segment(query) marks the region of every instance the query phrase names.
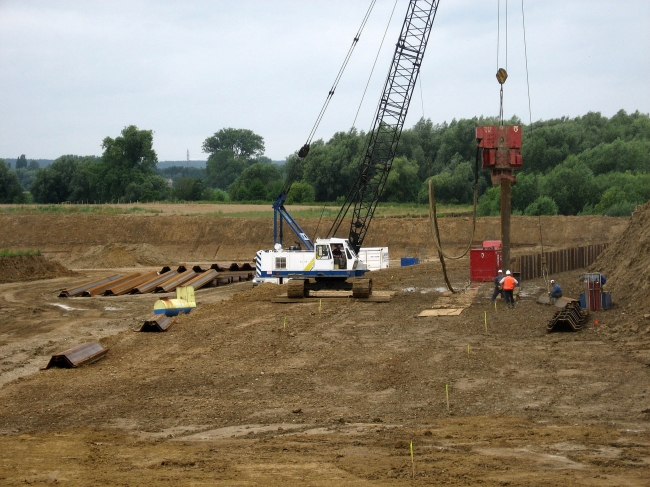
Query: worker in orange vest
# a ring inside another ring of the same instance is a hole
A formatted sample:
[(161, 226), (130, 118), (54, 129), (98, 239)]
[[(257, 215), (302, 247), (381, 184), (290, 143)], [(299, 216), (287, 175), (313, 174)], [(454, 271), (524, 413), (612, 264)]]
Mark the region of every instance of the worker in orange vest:
[(515, 305), (514, 300), (513, 292), (516, 285), (518, 285), (518, 281), (511, 275), (511, 271), (507, 269), (506, 276), (499, 282), (502, 287), (507, 305), (507, 308), (514, 308)]

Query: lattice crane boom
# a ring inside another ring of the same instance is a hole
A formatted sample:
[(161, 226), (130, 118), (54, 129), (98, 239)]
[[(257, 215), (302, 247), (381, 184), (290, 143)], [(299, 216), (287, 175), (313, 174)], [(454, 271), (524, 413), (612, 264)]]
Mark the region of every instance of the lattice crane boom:
[(389, 71), (375, 116), (373, 127), (369, 134), (364, 157), (357, 178), (327, 236), (334, 236), (352, 205), (354, 209), (348, 238), (352, 247), (358, 252), (363, 242), (391, 168), (416, 83), (436, 12), (438, 8), (439, 0), (410, 0), (407, 12), (400, 34)]

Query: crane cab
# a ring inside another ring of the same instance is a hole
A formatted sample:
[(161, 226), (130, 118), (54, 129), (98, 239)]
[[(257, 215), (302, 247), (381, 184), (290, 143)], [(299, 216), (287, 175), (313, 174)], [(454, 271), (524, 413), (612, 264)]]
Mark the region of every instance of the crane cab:
[(337, 238), (330, 238), (326, 239), (317, 239), (313, 250), (300, 250), (293, 247), (286, 249), (277, 243), (273, 250), (261, 250), (256, 253), (256, 272), (255, 283), (267, 282), (282, 283), (289, 279), (301, 278), (306, 279), (313, 278), (321, 280), (329, 278), (339, 280), (363, 276), (367, 270), (366, 265), (360, 260), (347, 239)]

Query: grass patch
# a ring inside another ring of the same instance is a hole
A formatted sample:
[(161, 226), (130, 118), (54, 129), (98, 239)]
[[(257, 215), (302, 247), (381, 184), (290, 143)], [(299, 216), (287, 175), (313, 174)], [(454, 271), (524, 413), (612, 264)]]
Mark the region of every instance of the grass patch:
[[(429, 206), (410, 203), (380, 203), (375, 210), (374, 217), (379, 218), (428, 218), (429, 212)], [(311, 203), (315, 208), (295, 210), (291, 209), (292, 205), (286, 206), (292, 216), (297, 219), (315, 219), (319, 218), (332, 219), (338, 215), (340, 208), (332, 203), (325, 204)], [(271, 216), (273, 211), (269, 203), (259, 203), (260, 207), (264, 206), (264, 209), (243, 212), (229, 211), (227, 205), (219, 206), (223, 208), (215, 212), (190, 214), (189, 216), (213, 216), (247, 218), (265, 218)], [(438, 217), (472, 216), (473, 205), (437, 205)], [(347, 217), (351, 217), (351, 209)], [(306, 203), (298, 206), (308, 206)]]
[(6, 257), (27, 256), (31, 256), (33, 255), (38, 256), (42, 255), (40, 250), (18, 250), (0, 249), (0, 257)]
[(10, 205), (0, 207), (0, 213), (11, 214), (131, 214), (154, 213), (162, 213), (162, 210), (145, 208), (136, 206), (135, 207), (123, 208), (107, 205), (91, 205), (51, 204), (49, 205)]

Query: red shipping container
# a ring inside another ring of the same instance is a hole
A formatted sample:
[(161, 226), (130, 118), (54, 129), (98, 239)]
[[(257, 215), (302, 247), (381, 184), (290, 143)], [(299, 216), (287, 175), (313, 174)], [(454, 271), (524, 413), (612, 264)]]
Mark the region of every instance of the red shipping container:
[(478, 248), (470, 250), (470, 280), (472, 281), (487, 282), (492, 281), (497, 274), (497, 271), (502, 268), (502, 253), (500, 244), (498, 248)]

